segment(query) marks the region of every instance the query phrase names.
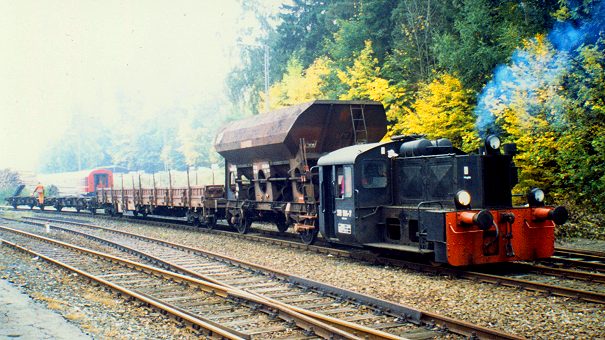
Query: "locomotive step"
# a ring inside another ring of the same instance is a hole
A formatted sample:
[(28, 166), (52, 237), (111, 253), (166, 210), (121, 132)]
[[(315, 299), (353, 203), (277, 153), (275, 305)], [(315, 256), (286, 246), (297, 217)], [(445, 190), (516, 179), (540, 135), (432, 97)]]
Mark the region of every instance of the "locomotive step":
[(429, 254), (435, 252), (432, 250), (424, 249), (420, 250), (417, 246), (404, 245), (382, 242), (379, 243), (367, 243), (362, 245), (367, 247), (384, 249), (395, 250), (399, 251), (416, 253)]

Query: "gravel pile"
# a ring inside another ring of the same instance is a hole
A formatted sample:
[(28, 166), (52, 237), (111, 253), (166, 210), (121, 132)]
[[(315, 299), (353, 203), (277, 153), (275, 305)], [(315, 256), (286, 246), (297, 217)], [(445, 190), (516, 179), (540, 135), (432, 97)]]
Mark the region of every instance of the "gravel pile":
[(126, 222), (109, 222), (105, 220), (94, 220), (96, 224), (146, 235), (201, 248), (235, 257), (297, 275), (424, 310), (531, 338), (605, 338), (605, 308), (601, 305), (505, 287), (440, 276), (433, 276), (399, 268), (371, 265), (340, 258), (256, 243), (224, 236), (182, 230), (168, 229), (152, 226), (131, 225)]
[(139, 302), (128, 302), (103, 288), (90, 286), (87, 281), (75, 274), (6, 247), (0, 245), (0, 279), (6, 280), (34, 299), (45, 303), (49, 309), (55, 310), (82, 329), (86, 333), (96, 338), (127, 339), (179, 339), (196, 337), (195, 333), (170, 319), (151, 309), (140, 307)]

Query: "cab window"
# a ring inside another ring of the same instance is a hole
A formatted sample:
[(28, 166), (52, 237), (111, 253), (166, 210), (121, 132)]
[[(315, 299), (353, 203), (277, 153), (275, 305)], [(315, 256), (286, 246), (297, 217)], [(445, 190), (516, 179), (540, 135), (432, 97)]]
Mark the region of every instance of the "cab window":
[(336, 166), (335, 172), (337, 181), (335, 181), (336, 187), (336, 198), (347, 198), (352, 197), (352, 172), (351, 167), (340, 166)]
[(363, 188), (369, 189), (376, 188), (385, 188), (387, 185), (387, 165), (386, 161), (382, 160), (369, 160), (363, 162), (362, 169), (362, 178), (361, 183)]

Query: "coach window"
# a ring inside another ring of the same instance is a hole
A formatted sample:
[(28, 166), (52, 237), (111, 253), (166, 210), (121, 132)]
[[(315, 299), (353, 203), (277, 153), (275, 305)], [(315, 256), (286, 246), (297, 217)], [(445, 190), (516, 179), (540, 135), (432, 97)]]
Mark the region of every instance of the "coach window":
[(382, 160), (368, 160), (363, 162), (362, 171), (362, 183), (363, 188), (369, 189), (378, 188), (385, 188), (387, 185), (387, 166), (386, 161)]
[(338, 165), (340, 166), (336, 166), (336, 170), (335, 172), (337, 180), (335, 183), (336, 185), (336, 198), (347, 198), (352, 197), (352, 171), (350, 166), (344, 166)]

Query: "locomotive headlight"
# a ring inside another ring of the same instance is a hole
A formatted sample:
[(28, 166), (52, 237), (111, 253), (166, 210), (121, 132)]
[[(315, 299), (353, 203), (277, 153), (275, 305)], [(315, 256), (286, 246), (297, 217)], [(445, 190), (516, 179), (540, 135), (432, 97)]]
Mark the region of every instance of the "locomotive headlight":
[(545, 195), (544, 191), (538, 188), (534, 188), (529, 192), (528, 197), (528, 203), (532, 206), (540, 206), (544, 204)]
[(456, 193), (455, 198), (456, 204), (461, 207), (467, 207), (470, 205), (471, 201), (471, 196), (469, 192), (465, 190), (461, 190)]
[(492, 151), (496, 151), (500, 148), (501, 144), (501, 141), (499, 137), (495, 135), (490, 135), (486, 138), (485, 143), (485, 145), (488, 150)]

